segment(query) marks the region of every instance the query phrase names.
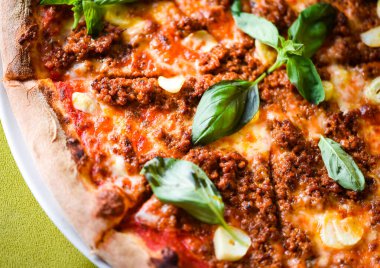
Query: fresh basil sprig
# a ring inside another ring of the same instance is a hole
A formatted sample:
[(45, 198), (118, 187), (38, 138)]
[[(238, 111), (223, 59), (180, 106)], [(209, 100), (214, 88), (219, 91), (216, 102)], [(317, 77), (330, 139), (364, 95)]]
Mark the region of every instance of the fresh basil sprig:
[(241, 7), (240, 0), (235, 0), (231, 8), (233, 16), (238, 27), (244, 32), (256, 39), (276, 49), (278, 53), (277, 60), (269, 70), (270, 73), (284, 64), (291, 65), (287, 67), (288, 75), (292, 83), (298, 90), (303, 97), (311, 103), (318, 104), (324, 100), (325, 94), (320, 77), (316, 70), (315, 66), (309, 58), (316, 52), (323, 43), (335, 19), (335, 9), (328, 4), (319, 3), (311, 6), (302, 11), (297, 19), (289, 29), (288, 33), (289, 39), (287, 40), (278, 34), (278, 31), (272, 23), (264, 19), (249, 13), (245, 13), (241, 11)]
[(273, 23), (249, 13), (242, 12), (240, 0), (235, 0), (231, 8), (234, 19), (239, 29), (256, 39), (272, 47), (277, 50), (277, 57), (276, 62), (253, 82), (243, 81), (223, 81), (209, 88), (203, 96), (197, 108), (192, 127), (192, 143), (197, 144), (208, 144), (222, 137), (233, 134), (249, 122), (259, 109), (259, 98), (257, 84), (269, 74), (286, 63), (289, 79), (303, 97), (314, 104), (318, 104), (325, 99), (325, 94), (320, 77), (310, 58), (322, 44), (334, 20), (335, 11), (329, 4), (316, 4), (304, 10), (290, 28), (288, 40), (281, 36)]
[(335, 20), (336, 10), (328, 4), (321, 3), (319, 4), (313, 5), (301, 12), (296, 20), (288, 30), (288, 38), (294, 42), (303, 44), (304, 46), (303, 56), (308, 57), (312, 57), (315, 53), (322, 45), (329, 32), (333, 26)]
[(87, 28), (87, 33), (90, 35), (95, 35), (99, 33), (103, 28), (103, 21), (102, 21), (104, 13), (103, 6), (107, 5), (116, 4), (122, 4), (135, 2), (138, 0), (41, 0), (40, 3), (42, 5), (71, 5), (73, 6), (72, 10), (74, 14), (74, 22), (72, 28), (75, 29), (78, 25), (80, 19), (84, 16)]
[(365, 179), (363, 174), (351, 156), (344, 151), (341, 147), (340, 144), (328, 138), (321, 136), (320, 140), (318, 145), (321, 151), (323, 161), (325, 165), (328, 172), (329, 176), (341, 186), (346, 189), (357, 191), (362, 191), (365, 187)]
[(170, 158), (166, 158), (156, 157), (145, 164), (140, 173), (145, 176), (149, 183), (155, 196), (162, 202), (174, 205), (181, 208), (200, 221), (210, 224), (216, 224), (224, 227), (234, 239), (243, 244), (246, 244), (239, 239), (228, 224), (224, 221), (224, 204), (221, 196), (217, 189), (202, 169), (196, 165), (187, 161)]
[(234, 80), (232, 81), (223, 81), (213, 86), (205, 92), (199, 104), (193, 121), (192, 138), (192, 142), (195, 144), (208, 144), (222, 137), (232, 134), (240, 129), (252, 119), (259, 109), (259, 97), (257, 85), (251, 82), (245, 81)]

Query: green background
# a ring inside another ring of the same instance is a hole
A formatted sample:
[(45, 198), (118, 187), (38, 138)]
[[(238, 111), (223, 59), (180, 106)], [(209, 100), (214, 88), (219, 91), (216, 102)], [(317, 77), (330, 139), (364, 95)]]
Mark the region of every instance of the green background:
[(1, 124), (0, 125), (0, 181), (1, 179), (0, 191), (0, 267), (89, 267), (94, 267), (60, 232), (53, 224), (39, 205), (28, 188), (21, 175), (12, 156), (5, 138)]

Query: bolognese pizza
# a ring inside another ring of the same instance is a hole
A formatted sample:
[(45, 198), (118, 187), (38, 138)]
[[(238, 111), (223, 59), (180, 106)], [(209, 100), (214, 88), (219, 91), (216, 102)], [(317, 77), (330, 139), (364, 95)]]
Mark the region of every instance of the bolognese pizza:
[(97, 255), (113, 267), (380, 267), (380, 2), (367, 0), (308, 1), (286, 0), (164, 0), (10, 0), (3, 0), (1, 16), (1, 54), (5, 73), (4, 83), (14, 113), (40, 173), (76, 230)]

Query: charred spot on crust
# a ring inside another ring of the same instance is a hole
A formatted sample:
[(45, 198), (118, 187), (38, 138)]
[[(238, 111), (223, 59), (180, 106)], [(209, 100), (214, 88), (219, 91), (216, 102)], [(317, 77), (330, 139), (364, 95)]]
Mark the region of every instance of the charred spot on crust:
[(115, 187), (112, 187), (108, 188), (104, 188), (99, 191), (97, 195), (98, 208), (96, 214), (97, 217), (109, 218), (110, 217), (117, 217), (122, 215), (125, 210), (125, 201), (124, 203), (125, 198), (122, 195), (120, 191)]
[(175, 268), (179, 267), (178, 264), (179, 259), (177, 253), (173, 250), (169, 248), (164, 248), (161, 252), (162, 256), (163, 257), (159, 259), (157, 258), (152, 258), (151, 260), (155, 268)]
[(86, 159), (86, 155), (83, 148), (79, 141), (79, 140), (72, 138), (68, 138), (66, 143), (73, 157), (74, 161), (78, 164), (79, 164), (83, 163)]
[(24, 28), (26, 28), (21, 34), (18, 40), (18, 43), (21, 45), (26, 45), (28, 46), (30, 42), (34, 40), (36, 37), (39, 29), (37, 24), (36, 23), (32, 23), (26, 27)]

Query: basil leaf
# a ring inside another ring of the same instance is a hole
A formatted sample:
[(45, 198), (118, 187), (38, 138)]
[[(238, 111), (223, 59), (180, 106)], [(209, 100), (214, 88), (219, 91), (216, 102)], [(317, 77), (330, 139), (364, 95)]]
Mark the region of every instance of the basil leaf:
[(164, 158), (156, 157), (145, 164), (141, 172), (147, 179), (154, 193), (158, 199), (165, 203), (172, 204), (185, 210), (191, 215), (201, 221), (210, 224), (216, 224), (225, 225), (224, 216), (224, 204), (220, 194), (214, 185), (201, 168), (190, 162), (182, 160), (178, 160), (173, 158)]
[(323, 43), (329, 31), (332, 29), (335, 18), (336, 11), (331, 5), (323, 3), (319, 3), (311, 6), (302, 11), (295, 22), (291, 26), (288, 31), (289, 39), (290, 39), (297, 43), (300, 43), (304, 45), (304, 51), (303, 56), (307, 57), (311, 57), (320, 47)]
[(297, 88), (300, 94), (307, 100), (312, 103), (317, 104), (321, 103), (325, 98), (325, 93), (323, 87), (322, 82), (318, 73), (312, 61), (308, 58), (302, 56), (294, 55), (290, 55), (287, 62), (287, 72), (289, 79), (293, 85)]
[(299, 43), (295, 43), (294, 41), (290, 40), (286, 40), (282, 37), (280, 37), (281, 47), (280, 53), (282, 52), (283, 54), (287, 56), (290, 55), (297, 55), (302, 56), (302, 55), (304, 51), (304, 45)]
[(95, 3), (99, 5), (104, 5), (121, 4), (132, 3), (137, 1), (139, 0), (94, 0)]
[(241, 7), (240, 0), (235, 0), (231, 8), (233, 16), (238, 28), (247, 34), (256, 39), (276, 49), (277, 49), (278, 45), (279, 37), (279, 33), (275, 25), (269, 21), (263, 18), (254, 15), (249, 13), (241, 12)]
[(346, 189), (357, 191), (362, 191), (365, 187), (365, 179), (362, 173), (357, 165), (351, 156), (344, 151), (338, 143), (328, 138), (321, 136), (320, 140), (318, 145), (321, 151), (323, 161), (328, 171), (328, 175), (341, 186)]
[(88, 35), (97, 34), (102, 30), (103, 26), (102, 18), (103, 16), (103, 12), (99, 5), (98, 5), (91, 0), (83, 0), (83, 10), (87, 28)]
[(231, 12), (234, 14), (240, 15), (238, 14), (241, 13), (242, 8), (241, 1), (239, 0), (235, 0), (231, 6)]
[(242, 128), (246, 124), (248, 123), (257, 112), (259, 108), (259, 96), (257, 86), (251, 82), (245, 81), (233, 80), (231, 81), (223, 81), (213, 86), (205, 92), (198, 106), (194, 119), (192, 129), (192, 140), (194, 144), (208, 144), (222, 137), (230, 135)]
[(82, 0), (76, 0), (72, 9), (72, 10), (74, 14), (74, 22), (72, 28), (73, 29), (77, 28), (78, 25), (80, 20), (83, 15), (83, 11)]
[(41, 0), (40, 3), (42, 5), (73, 5), (75, 4), (77, 0)]

